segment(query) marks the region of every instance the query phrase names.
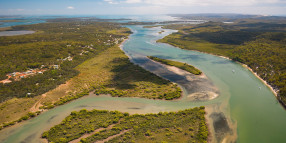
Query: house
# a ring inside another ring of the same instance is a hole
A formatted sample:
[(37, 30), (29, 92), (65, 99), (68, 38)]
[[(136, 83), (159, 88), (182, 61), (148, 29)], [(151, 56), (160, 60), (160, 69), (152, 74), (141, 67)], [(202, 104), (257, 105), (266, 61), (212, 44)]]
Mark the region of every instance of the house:
[(7, 84), (7, 83), (11, 83), (12, 81), (8, 79), (7, 79), (0, 81), (0, 83)]
[(20, 74), (20, 78), (25, 78), (26, 76), (26, 74)]
[(55, 69), (59, 69), (59, 65), (53, 65), (54, 70)]

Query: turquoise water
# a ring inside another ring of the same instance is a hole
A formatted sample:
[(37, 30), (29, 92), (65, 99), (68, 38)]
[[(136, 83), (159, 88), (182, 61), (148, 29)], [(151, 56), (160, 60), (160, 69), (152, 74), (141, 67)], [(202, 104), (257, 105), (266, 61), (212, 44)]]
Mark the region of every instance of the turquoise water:
[(206, 105), (208, 110), (208, 116), (213, 112), (223, 113), (226, 117), (230, 128), (234, 129), (233, 132), (237, 131), (237, 142), (242, 143), (284, 143), (286, 140), (285, 131), (286, 133), (286, 112), (278, 103), (270, 89), (266, 86), (247, 69), (236, 63), (226, 59), (211, 55), (197, 52), (184, 50), (165, 44), (154, 42), (157, 40), (175, 31), (167, 30), (161, 34), (158, 33), (162, 28), (144, 28), (141, 26), (127, 26), (135, 33), (131, 35), (129, 40), (124, 43), (123, 49), (132, 59), (132, 61), (140, 65), (144, 64), (145, 56), (149, 55), (161, 57), (188, 63), (195, 66), (204, 72), (209, 79), (213, 82), (220, 92), (220, 96), (211, 101), (194, 102), (181, 100), (175, 101), (165, 101), (134, 98), (117, 98), (105, 96), (88, 96), (48, 111), (35, 118), (12, 127), (0, 131), (0, 142), (14, 143), (19, 142), (41, 142), (40, 137), (42, 132), (47, 130), (54, 125), (60, 123), (71, 111), (83, 109), (99, 109), (116, 110), (133, 113), (155, 113), (161, 111), (174, 111), (193, 107), (197, 106)]
[[(145, 29), (140, 26), (129, 26), (134, 32), (129, 41), (124, 46), (125, 52), (134, 58), (146, 55), (150, 55), (184, 62), (195, 66), (203, 71), (214, 83), (220, 90), (220, 103), (227, 102), (224, 113), (229, 114), (232, 120), (237, 123), (238, 138), (238, 142), (245, 143), (258, 143), (266, 142), (264, 143), (285, 142), (286, 138), (285, 134), (286, 130), (286, 113), (282, 106), (278, 103), (270, 89), (265, 85), (248, 70), (237, 63), (220, 57), (193, 51), (182, 50), (166, 44), (156, 43), (155, 41), (174, 31), (168, 30), (161, 35), (157, 33), (162, 30), (158, 28)], [(236, 72), (232, 72), (233, 69)], [(228, 102), (228, 96), (230, 97)]]
[(0, 31), (0, 36), (11, 36), (22, 35), (36, 33), (33, 31)]

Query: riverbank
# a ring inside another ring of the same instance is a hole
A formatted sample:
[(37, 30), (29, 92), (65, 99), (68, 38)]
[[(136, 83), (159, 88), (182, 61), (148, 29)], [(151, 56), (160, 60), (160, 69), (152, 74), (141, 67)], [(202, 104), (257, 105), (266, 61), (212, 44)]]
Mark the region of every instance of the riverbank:
[[(247, 65), (239, 62), (237, 61), (235, 61), (229, 58), (230, 57), (221, 56), (209, 53), (207, 53), (215, 56), (218, 56), (225, 59), (230, 60), (237, 63), (242, 65), (242, 66), (246, 68), (254, 74), (252, 75), (254, 75), (268, 87), (272, 92), (275, 96), (276, 98), (278, 95), (278, 91), (274, 90), (274, 88), (263, 79), (255, 72)], [(200, 52), (199, 50), (198, 52)]]
[[(235, 62), (241, 65), (246, 68), (254, 74), (252, 75), (255, 75), (258, 79), (264, 83), (264, 85), (266, 85), (272, 92), (275, 96), (276, 98), (278, 95), (278, 91), (274, 90), (274, 88), (263, 79), (255, 72), (247, 65), (239, 62), (237, 61), (235, 61), (231, 59), (228, 57), (217, 55), (209, 53), (206, 54), (208, 54), (215, 55), (213, 56), (218, 56), (225, 59)], [(199, 50), (198, 52), (200, 52)]]
[(163, 59), (156, 57), (150, 56), (146, 56), (150, 59), (154, 61), (156, 61), (166, 65), (173, 66), (179, 68), (195, 75), (200, 75), (202, 72), (198, 69), (193, 66), (186, 63), (183, 63), (176, 61), (171, 60)]
[[(43, 109), (49, 109), (59, 105), (61, 105), (86, 95), (86, 91), (98, 90), (98, 87), (104, 87), (107, 92), (113, 96), (137, 97), (153, 99), (166, 99), (167, 96), (171, 96), (173, 92), (177, 92), (181, 94), (179, 88), (176, 84), (173, 84), (167, 80), (161, 78), (137, 66), (132, 64), (127, 57), (119, 47), (123, 43), (128, 39), (126, 39), (120, 44), (110, 48), (91, 59), (84, 62), (80, 65), (76, 67), (76, 70), (80, 71), (80, 74), (69, 80), (64, 84), (59, 85), (58, 87), (46, 93), (44, 97), (42, 96), (38, 96), (32, 99), (24, 99), (23, 100), (27, 100), (31, 105), (28, 106), (26, 110), (35, 111), (40, 111)], [(19, 121), (12, 121), (4, 125), (4, 128), (15, 124)], [(130, 73), (128, 72), (137, 73), (131, 76), (126, 73)], [(8, 109), (16, 110), (18, 108), (12, 107)], [(21, 116), (27, 116), (24, 114), (19, 117), (15, 117), (14, 119), (21, 118)], [(11, 103), (9, 107), (14, 105), (16, 103)], [(28, 101), (33, 100), (32, 103)], [(44, 105), (41, 108), (40, 105)], [(16, 99), (19, 100), (23, 99)]]
[[(140, 57), (141, 63), (140, 61), (140, 66), (141, 66), (151, 72), (161, 77), (171, 81), (177, 84), (181, 87), (184, 92), (183, 96), (177, 100), (190, 101), (205, 101), (214, 99), (218, 97), (219, 96), (219, 92), (217, 88), (214, 85), (207, 77), (205, 74), (197, 75), (195, 75), (179, 68), (172, 66), (166, 65), (156, 61), (150, 59), (146, 57)], [(133, 59), (137, 59), (134, 56)]]
[[(201, 51), (197, 50), (193, 50), (182, 48), (172, 45), (172, 43), (168, 43), (156, 41), (157, 42), (162, 43), (169, 44), (175, 47), (175, 48), (179, 48), (180, 49), (193, 51), (202, 53), (206, 54), (210, 54), (211, 55), (216, 56), (232, 61), (237, 63), (248, 69), (249, 71), (253, 73), (254, 77), (255, 76), (261, 81), (271, 90), (275, 97), (279, 97), (278, 96), (278, 91), (274, 90), (274, 88), (263, 79), (255, 72), (248, 66), (245, 64), (241, 63), (237, 61), (232, 60), (231, 58), (220, 55), (215, 54)], [(283, 103), (279, 98), (276, 99), (281, 103), (281, 107), (282, 105), (286, 110), (286, 105), (284, 104)]]
[[(282, 74), (285, 73), (285, 69), (281, 63), (285, 63), (285, 58), (281, 58), (286, 54), (285, 45), (283, 42), (285, 38), (281, 35), (277, 34), (275, 28), (270, 26), (269, 30), (267, 33), (263, 31), (260, 33), (255, 33), (260, 36), (251, 35), (254, 33), (248, 32), (244, 32), (255, 27), (258, 30), (262, 30), (258, 23), (253, 23), (254, 27), (246, 26), (242, 26), (242, 24), (238, 23), (234, 25), (229, 27), (225, 25), (222, 25), (214, 23), (208, 23), (190, 27), (182, 25), (176, 28), (180, 31), (167, 36), (157, 41), (167, 43), (176, 47), (180, 47), (181, 49), (192, 50), (215, 55), (234, 61), (243, 63), (248, 65), (248, 69), (264, 83), (269, 88), (270, 88), (277, 99), (286, 110), (285, 80), (285, 75)], [(275, 40), (269, 37), (273, 37), (275, 36), (280, 38), (280, 40)], [(286, 33), (282, 28), (280, 33)], [(243, 34), (246, 36), (234, 36)], [(234, 30), (229, 31), (230, 27)], [(237, 34), (229, 34), (233, 32)]]

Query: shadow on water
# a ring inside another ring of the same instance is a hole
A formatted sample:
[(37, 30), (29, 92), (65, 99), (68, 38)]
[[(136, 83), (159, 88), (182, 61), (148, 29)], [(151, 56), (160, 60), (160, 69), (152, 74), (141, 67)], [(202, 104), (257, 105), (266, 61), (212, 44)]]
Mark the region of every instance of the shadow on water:
[[(186, 96), (190, 97), (191, 96), (197, 96), (196, 100), (198, 101), (205, 100), (209, 100), (209, 98), (202, 98), (198, 96), (204, 96), (208, 95), (209, 92), (212, 92), (216, 94), (219, 94), (217, 89), (214, 85), (208, 78), (204, 77), (197, 76), (190, 73), (180, 74), (174, 72), (169, 70), (167, 67), (151, 60), (145, 57), (133, 57), (132, 60), (134, 63), (139, 65), (151, 72), (162, 77), (178, 84), (184, 88), (186, 92)], [(189, 98), (194, 100), (196, 98), (194, 97)]]
[(23, 143), (30, 143), (32, 139), (33, 140), (37, 135), (35, 134), (33, 134), (29, 136), (22, 141), (20, 142)]
[(141, 67), (130, 62), (128, 58), (116, 58), (109, 64), (112, 65), (112, 70), (111, 70), (114, 74), (112, 81), (112, 84), (105, 85), (108, 87), (112, 87), (118, 89), (135, 89), (136, 85), (132, 84), (135, 82), (143, 81), (153, 83), (160, 85), (163, 85), (168, 83), (167, 81), (160, 78), (154, 74), (150, 72), (145, 70)]
[(58, 116), (59, 115), (53, 115), (55, 116), (51, 116), (47, 121), (47, 123), (50, 123), (54, 118)]
[(178, 57), (180, 57), (182, 59), (192, 59), (194, 61), (199, 61), (206, 60), (206, 59), (199, 55), (191, 55), (183, 54), (179, 54)]
[(224, 61), (214, 61), (210, 63), (217, 64), (229, 64), (229, 61), (228, 61), (222, 60)]
[(218, 142), (222, 142), (222, 140), (226, 135), (231, 134), (232, 134), (232, 132), (228, 124), (227, 120), (225, 116), (222, 112), (215, 112), (210, 114), (210, 118), (212, 118), (213, 122), (213, 126), (215, 131), (215, 135), (217, 139)]
[(143, 108), (131, 107), (133, 108), (127, 108), (129, 109), (133, 109), (138, 110)]

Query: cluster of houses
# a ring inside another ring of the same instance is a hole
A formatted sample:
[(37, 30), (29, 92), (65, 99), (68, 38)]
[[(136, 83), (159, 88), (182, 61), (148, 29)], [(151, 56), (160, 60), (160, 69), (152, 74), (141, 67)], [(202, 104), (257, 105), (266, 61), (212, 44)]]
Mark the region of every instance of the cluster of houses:
[[(28, 70), (24, 72), (16, 72), (10, 73), (6, 75), (8, 78), (1, 81), (0, 82), (1, 83), (5, 84), (7, 83), (11, 83), (12, 81), (11, 79), (15, 80), (13, 81), (18, 81), (22, 79), (22, 78), (26, 78), (30, 76), (32, 76), (38, 74), (42, 74), (47, 70), (51, 68), (55, 69), (59, 69), (59, 65), (52, 65), (47, 68), (43, 68), (46, 66), (42, 65), (41, 68), (31, 69)], [(72, 61), (73, 59), (73, 57), (69, 56), (63, 59), (57, 59), (57, 61)], [(123, 38), (116, 38), (114, 39), (113, 39), (115, 44), (117, 44), (121, 41), (125, 39)], [(81, 48), (86, 48), (93, 49), (94, 44), (92, 44), (88, 45)], [(111, 40), (106, 41), (108, 42), (104, 42), (104, 44), (109, 45), (111, 45)], [(85, 53), (88, 53), (89, 51), (82, 50), (83, 51), (79, 54), (82, 55)], [(73, 45), (66, 45), (67, 47), (71, 47)], [(109, 36), (112, 37), (112, 35)], [(100, 41), (99, 38), (98, 40)]]
[[(10, 73), (6, 75), (8, 78), (1, 81), (0, 82), (1, 83), (5, 84), (13, 82), (12, 81), (11, 79), (16, 80), (14, 81), (18, 81), (22, 79), (23, 78), (28, 78), (26, 77), (32, 76), (38, 74), (43, 74), (46, 70), (47, 72), (48, 68), (43, 68), (45, 66), (43, 65), (42, 64), (41, 68), (31, 69), (28, 70), (24, 72), (16, 72)], [(54, 65), (50, 66), (50, 68), (57, 69), (59, 69), (59, 65)]]
[(107, 40), (107, 42), (102, 42), (106, 45), (112, 45), (113, 43), (117, 44), (121, 43), (119, 42), (124, 40), (124, 38), (115, 38), (113, 42), (111, 41), (113, 40)]
[(69, 56), (63, 59), (57, 59), (57, 61), (72, 61), (73, 59), (73, 57)]

